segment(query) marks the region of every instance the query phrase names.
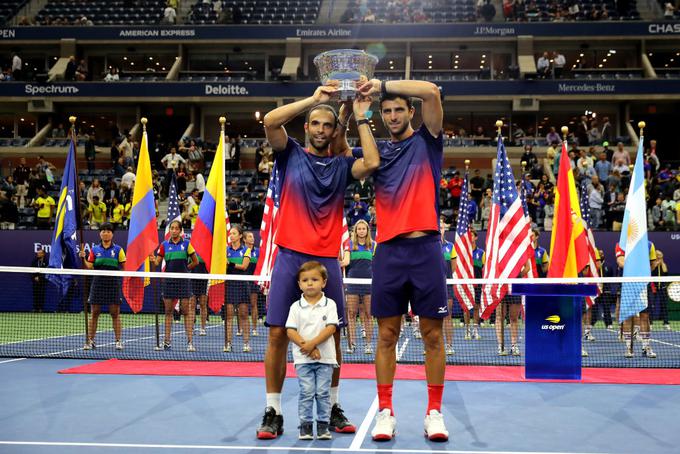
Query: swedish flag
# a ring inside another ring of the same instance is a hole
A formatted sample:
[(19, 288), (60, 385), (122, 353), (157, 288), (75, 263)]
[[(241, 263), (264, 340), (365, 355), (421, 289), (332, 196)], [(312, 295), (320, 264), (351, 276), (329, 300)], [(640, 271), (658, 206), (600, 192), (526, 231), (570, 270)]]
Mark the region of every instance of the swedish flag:
[[(78, 251), (77, 232), (80, 220), (80, 212), (76, 193), (77, 187), (77, 179), (75, 163), (76, 155), (74, 142), (71, 140), (70, 148), (67, 156), (57, 208), (54, 231), (48, 268), (75, 269), (82, 266)], [(72, 280), (72, 276), (64, 275), (48, 275), (47, 278), (59, 288), (62, 299), (66, 294)]]

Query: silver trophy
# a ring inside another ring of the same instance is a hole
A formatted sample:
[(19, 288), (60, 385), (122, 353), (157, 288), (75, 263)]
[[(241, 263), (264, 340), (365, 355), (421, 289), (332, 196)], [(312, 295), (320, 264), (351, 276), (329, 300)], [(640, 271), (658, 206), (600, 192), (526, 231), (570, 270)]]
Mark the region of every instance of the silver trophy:
[(326, 84), (328, 80), (338, 80), (340, 83), (338, 90), (340, 100), (345, 101), (355, 98), (356, 94), (356, 82), (363, 76), (370, 80), (373, 76), (374, 70), (379, 58), (361, 50), (349, 49), (338, 49), (325, 52), (318, 55), (314, 58), (314, 63), (317, 68), (322, 84)]

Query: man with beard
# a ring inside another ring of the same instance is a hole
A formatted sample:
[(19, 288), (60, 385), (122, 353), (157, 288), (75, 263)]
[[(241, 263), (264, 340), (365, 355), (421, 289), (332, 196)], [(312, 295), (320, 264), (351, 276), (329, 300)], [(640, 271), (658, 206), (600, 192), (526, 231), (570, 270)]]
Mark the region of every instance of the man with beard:
[[(344, 192), (352, 177), (358, 179), (367, 177), (379, 164), (378, 147), (367, 145), (367, 138), (373, 139), (364, 113), (370, 108), (371, 99), (361, 96), (353, 102), (353, 109), (360, 137), (365, 143), (365, 158), (359, 160), (347, 156), (344, 137), (349, 116), (348, 105), (342, 106), (340, 119), (332, 107), (326, 104), (337, 91), (337, 83), (317, 88), (311, 97), (276, 108), (264, 117), (266, 136), (275, 153), (275, 166), (279, 175), (274, 184), (280, 184), (280, 201), (278, 215), (278, 226), (275, 242), (279, 249), (272, 272), (266, 323), (269, 328), (268, 346), (265, 356), (266, 398), (267, 403), (261, 426), (257, 430), (258, 439), (273, 439), (283, 433), (283, 417), (281, 411), (281, 392), (285, 376), (288, 339), (285, 326), (291, 304), (301, 296), (297, 282), (297, 271), (302, 264), (311, 260), (319, 261), (329, 271), (325, 294), (336, 302), (340, 327), (344, 326), (344, 299), (342, 278), (338, 258), (341, 243), (344, 200)], [(339, 432), (353, 433), (356, 429), (346, 418), (337, 402), (338, 394), (339, 368), (335, 368), (331, 387), (331, 408), (330, 429)], [(311, 147), (306, 150), (296, 141), (288, 136), (284, 126), (288, 121), (308, 110), (305, 131)], [(334, 335), (338, 363), (342, 362), (339, 329)]]

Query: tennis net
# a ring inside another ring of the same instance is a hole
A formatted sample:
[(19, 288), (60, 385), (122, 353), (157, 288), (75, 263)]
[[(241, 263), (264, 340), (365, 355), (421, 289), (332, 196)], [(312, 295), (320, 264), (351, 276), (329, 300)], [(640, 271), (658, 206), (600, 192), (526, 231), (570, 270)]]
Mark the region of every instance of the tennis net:
[[(54, 270), (42, 268), (0, 267), (0, 357), (43, 357), (97, 359), (145, 359), (262, 362), (267, 345), (268, 329), (264, 324), (267, 299), (254, 276), (223, 275), (226, 304), (215, 313), (206, 302), (207, 275), (158, 273), (132, 273), (89, 270)], [(509, 293), (489, 320), (476, 321), (474, 315), (467, 317), (453, 292), (453, 284), (472, 284), (477, 301), (484, 286), (490, 284), (597, 283), (600, 291), (591, 308), (583, 301), (583, 366), (588, 367), (633, 367), (680, 368), (680, 277), (633, 278), (647, 289), (647, 309), (624, 330), (617, 322), (617, 310), (622, 303), (621, 284), (631, 278), (595, 278), (572, 280), (538, 279), (449, 281), (447, 287), (453, 316), (445, 319), (444, 332), (447, 364), (468, 365), (523, 365), (525, 342), (523, 297)], [(378, 324), (367, 312), (370, 301), (370, 280), (346, 279), (345, 319), (350, 324), (341, 331), (342, 358), (345, 363), (369, 363), (374, 361)], [(401, 363), (423, 364), (425, 355), (417, 317), (406, 314), (397, 347)], [(132, 275), (147, 278), (142, 311), (133, 313), (122, 296), (122, 279)], [(52, 280), (70, 281), (67, 290), (62, 291)], [(174, 297), (185, 294), (195, 295), (181, 303)]]

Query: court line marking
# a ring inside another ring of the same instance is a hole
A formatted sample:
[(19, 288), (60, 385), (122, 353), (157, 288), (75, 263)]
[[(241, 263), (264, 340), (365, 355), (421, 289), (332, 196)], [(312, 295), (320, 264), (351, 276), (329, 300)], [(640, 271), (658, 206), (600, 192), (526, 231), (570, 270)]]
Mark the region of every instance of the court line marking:
[(267, 451), (305, 451), (328, 452), (353, 452), (418, 453), (465, 454), (607, 454), (601, 453), (563, 452), (523, 451), (474, 451), (446, 450), (416, 449), (370, 448), (358, 448), (360, 449), (330, 447), (326, 448), (312, 447), (253, 446), (196, 445), (158, 444), (114, 443), (72, 442), (51, 442), (29, 441), (10, 441), (0, 440), (0, 445), (48, 446), (77, 447), (122, 448), (157, 449), (211, 450), (219, 450), (232, 451), (236, 450)]
[(13, 358), (15, 359), (3, 360), (5, 361), (0, 361), (0, 364), (14, 362), (24, 360), (27, 358)]
[[(35, 342), (40, 341), (51, 340), (61, 338), (67, 338), (77, 336), (84, 336), (86, 332), (81, 332), (69, 334), (65, 334), (40, 338), (27, 339), (2, 343), (0, 343), (0, 347), (7, 345), (12, 345), (27, 342)], [(148, 324), (144, 325), (140, 325), (131, 327), (122, 327), (123, 330), (131, 330), (135, 329), (144, 328), (155, 327), (155, 324)], [(111, 333), (114, 331), (112, 327), (111, 329), (101, 330), (103, 331), (98, 330), (96, 334), (104, 334)]]
[[(661, 344), (671, 346), (678, 348), (680, 348), (680, 345), (667, 342), (656, 339), (651, 337), (652, 332), (649, 339), (652, 342), (660, 343)], [(616, 329), (608, 329), (606, 330), (610, 332), (618, 335), (619, 331), (620, 330)], [(659, 333), (664, 331), (658, 331)]]
[[(349, 448), (351, 450), (358, 451), (363, 443), (371, 423), (377, 413), (379, 404), (378, 396), (376, 395), (359, 428)], [(396, 356), (397, 362), (401, 359), (409, 342), (409, 338), (406, 338), (404, 342), (398, 351)]]

